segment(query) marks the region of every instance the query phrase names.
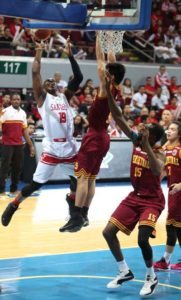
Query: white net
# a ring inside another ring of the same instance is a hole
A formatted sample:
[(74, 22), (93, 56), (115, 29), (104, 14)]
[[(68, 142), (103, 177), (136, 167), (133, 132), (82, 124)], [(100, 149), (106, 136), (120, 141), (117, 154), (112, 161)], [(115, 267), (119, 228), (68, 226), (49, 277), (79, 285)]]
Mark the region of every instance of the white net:
[(122, 47), (123, 38), (125, 31), (100, 31), (99, 33), (101, 48), (104, 53), (109, 53), (107, 52), (111, 51), (116, 54), (124, 52), (123, 51), (123, 45)]

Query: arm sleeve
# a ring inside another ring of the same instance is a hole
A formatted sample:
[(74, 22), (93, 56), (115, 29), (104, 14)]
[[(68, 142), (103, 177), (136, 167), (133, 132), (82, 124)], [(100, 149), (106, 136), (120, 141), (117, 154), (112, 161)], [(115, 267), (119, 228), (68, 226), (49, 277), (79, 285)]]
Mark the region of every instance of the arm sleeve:
[(83, 79), (83, 75), (82, 75), (81, 71), (77, 62), (73, 56), (70, 56), (69, 58), (71, 65), (73, 73), (73, 77), (68, 83), (67, 90), (71, 92), (74, 92), (78, 90), (79, 86)]

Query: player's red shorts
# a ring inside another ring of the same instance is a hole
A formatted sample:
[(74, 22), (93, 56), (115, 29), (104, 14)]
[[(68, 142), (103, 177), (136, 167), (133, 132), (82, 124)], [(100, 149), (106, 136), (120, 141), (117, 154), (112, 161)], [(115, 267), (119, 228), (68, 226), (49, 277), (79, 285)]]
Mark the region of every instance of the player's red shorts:
[(110, 139), (108, 134), (106, 130), (98, 131), (95, 130), (91, 128), (84, 136), (82, 142), (80, 149), (77, 156), (77, 161), (76, 161), (74, 170), (77, 177), (79, 177), (83, 175), (88, 178), (95, 178), (98, 173), (100, 169), (100, 166), (104, 157), (109, 149), (110, 143)]
[(173, 225), (173, 226), (181, 228), (181, 192), (179, 192), (173, 195), (169, 195), (168, 198), (168, 214), (166, 224), (169, 225)]
[[(154, 230), (158, 217), (160, 216), (162, 209), (161, 207), (152, 206), (152, 203), (156, 201), (156, 198), (151, 198), (150, 200), (146, 199), (145, 203), (143, 203), (143, 199), (141, 199), (136, 195), (132, 192), (123, 200), (114, 212), (111, 217), (109, 221), (115, 225), (118, 229), (128, 235), (132, 232), (138, 222), (139, 222), (139, 225), (146, 225), (152, 227)], [(159, 202), (159, 197), (158, 200)]]

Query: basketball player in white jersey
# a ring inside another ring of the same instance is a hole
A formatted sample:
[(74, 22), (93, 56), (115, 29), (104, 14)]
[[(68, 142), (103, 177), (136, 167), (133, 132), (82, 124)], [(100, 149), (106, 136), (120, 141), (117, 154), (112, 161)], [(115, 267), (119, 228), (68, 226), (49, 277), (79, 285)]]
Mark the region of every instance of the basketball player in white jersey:
[[(34, 98), (35, 98), (42, 121), (45, 133), (45, 137), (43, 141), (43, 152), (33, 177), (32, 183), (24, 187), (11, 203), (6, 208), (1, 219), (3, 225), (7, 226), (18, 207), (21, 202), (48, 181), (53, 173), (55, 168), (59, 164), (63, 164), (72, 168), (72, 172), (78, 149), (77, 146), (76, 141), (73, 137), (73, 133), (74, 129), (73, 124), (73, 116), (69, 105), (67, 99), (69, 99), (78, 88), (83, 78), (82, 74), (77, 63), (72, 54), (70, 43), (68, 38), (66, 49), (64, 50), (67, 54), (70, 61), (73, 73), (73, 77), (69, 83), (64, 95), (59, 93), (54, 79), (46, 79), (42, 86), (42, 81), (40, 72), (41, 66), (41, 58), (44, 45), (42, 44), (36, 44), (37, 47), (34, 61), (32, 67), (32, 74)], [(70, 169), (68, 173), (70, 175)]]

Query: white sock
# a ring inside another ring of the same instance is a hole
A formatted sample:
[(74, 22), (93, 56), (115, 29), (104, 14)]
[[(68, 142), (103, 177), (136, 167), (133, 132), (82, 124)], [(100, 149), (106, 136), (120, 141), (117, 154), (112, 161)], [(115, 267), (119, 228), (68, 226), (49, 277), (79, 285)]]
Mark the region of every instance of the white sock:
[(154, 278), (155, 276), (155, 274), (153, 266), (149, 268), (147, 266), (146, 271), (146, 275), (150, 275), (149, 276)]
[(166, 262), (169, 263), (172, 255), (172, 253), (169, 253), (165, 251), (163, 257), (164, 257)]
[(118, 267), (120, 272), (124, 271), (128, 271), (129, 269), (129, 268), (125, 260), (123, 260), (118, 262), (117, 261)]

